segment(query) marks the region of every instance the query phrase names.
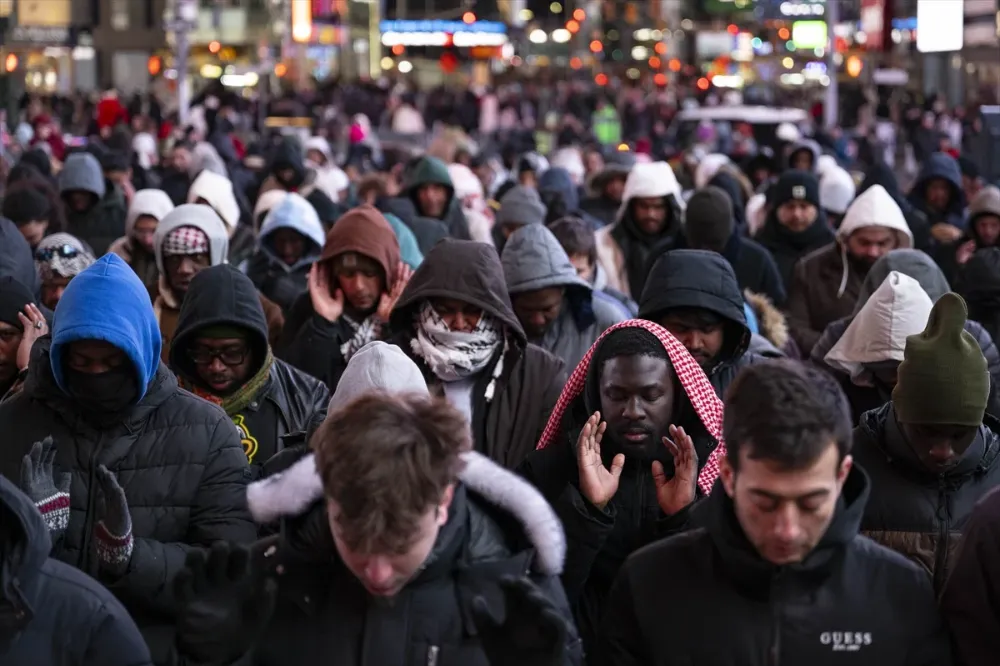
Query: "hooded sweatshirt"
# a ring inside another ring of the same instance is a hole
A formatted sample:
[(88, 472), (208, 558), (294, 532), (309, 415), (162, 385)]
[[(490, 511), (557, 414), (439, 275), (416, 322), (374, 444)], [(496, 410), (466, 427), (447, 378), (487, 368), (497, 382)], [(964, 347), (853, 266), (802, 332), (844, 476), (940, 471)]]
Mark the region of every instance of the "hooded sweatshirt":
[(203, 204), (184, 204), (177, 207), (163, 218), (158, 225), (154, 237), (154, 246), (156, 263), (159, 274), (158, 296), (153, 304), (163, 340), (163, 361), (169, 361), (169, 349), (177, 323), (177, 318), (182, 298), (175, 294), (170, 288), (164, 267), (163, 244), (168, 234), (176, 228), (190, 226), (199, 229), (207, 236), (209, 243), (209, 266), (215, 266), (226, 262), (229, 237), (225, 225), (213, 209)]
[(624, 319), (620, 309), (603, 299), (594, 297), (592, 286), (579, 277), (569, 258), (551, 231), (541, 225), (525, 225), (512, 235), (503, 251), (502, 260), (507, 288), (513, 302), (519, 294), (550, 288), (563, 288), (564, 295), (559, 315), (550, 325), (541, 339), (532, 341), (564, 361), (567, 367), (575, 367), (599, 335), (610, 326)]
[(811, 155), (811, 165), (809, 170), (814, 173), (818, 173), (819, 163), (819, 159), (821, 155), (821, 149), (819, 145), (816, 141), (809, 139), (803, 139), (791, 145), (787, 152), (786, 164), (787, 168), (791, 168), (792, 159), (798, 152), (805, 151)]
[[(312, 430), (325, 416), (329, 392), (323, 383), (272, 357), (268, 339), (269, 331), (259, 295), (250, 280), (231, 265), (219, 265), (204, 270), (193, 279), (180, 311), (170, 357), (170, 366), (177, 374), (179, 383), (201, 397), (221, 406), (239, 429), (244, 450), (255, 475), (259, 476), (264, 463), (283, 448), (282, 439), (285, 435)], [(234, 327), (245, 331), (254, 364), (242, 385), (225, 396), (216, 395), (198, 376), (195, 366), (187, 354), (199, 333), (216, 326)]]
[(241, 210), (233, 183), (226, 177), (205, 169), (195, 179), (188, 192), (188, 203), (194, 203), (199, 199), (206, 201), (215, 211), (226, 225), (229, 241), (228, 260), (235, 265), (239, 265), (252, 254), (255, 244), (252, 229), (241, 223)]
[[(295, 193), (285, 193), (285, 197), (271, 208), (260, 229), (258, 241), (259, 248), (250, 261), (246, 272), (261, 293), (287, 312), (298, 296), (307, 291), (307, 276), (312, 265), (320, 256), (325, 240), (325, 234), (316, 211), (302, 196)], [(302, 256), (292, 265), (285, 264), (276, 253), (273, 242), (273, 236), (279, 229), (290, 229), (303, 237), (305, 244)]]
[(469, 228), (471, 239), (480, 242), (493, 242), (491, 232), (493, 225), (493, 219), (486, 214), (486, 200), (482, 183), (469, 167), (458, 163), (454, 163), (447, 166), (448, 172), (454, 187), (454, 196), (461, 203)]
[[(684, 249), (666, 252), (653, 265), (639, 303), (639, 318), (657, 323), (667, 311), (678, 308), (694, 308), (706, 310), (722, 318), (724, 322), (724, 339), (722, 348), (710, 367), (704, 369), (717, 395), (723, 397), (726, 389), (742, 367), (762, 359), (756, 354), (747, 353), (753, 337), (747, 324), (743, 299), (733, 270), (724, 257), (714, 252)], [(762, 340), (760, 345), (767, 346), (767, 342)]]
[[(362, 337), (380, 338), (383, 332), (374, 312), (357, 312), (345, 297), (345, 311), (337, 321), (331, 322), (315, 312), (308, 289), (295, 300), (288, 312), (288, 316), (278, 347), (278, 355), (293, 366), (324, 382), (335, 390), (348, 360), (343, 354), (351, 350), (344, 346), (353, 342), (357, 349), (363, 346)], [(349, 252), (358, 254), (373, 260), (381, 267), (384, 278), (383, 289), (389, 291), (395, 279), (400, 259), (399, 245), (392, 228), (382, 214), (372, 206), (364, 205), (352, 209), (335, 223), (326, 236), (322, 252), (318, 260), (326, 271), (332, 258)], [(330, 271), (330, 289), (337, 289), (336, 277)]]
[(140, 278), (154, 299), (157, 292), (159, 274), (154, 253), (147, 252), (134, 238), (133, 233), (137, 219), (144, 216), (154, 217), (158, 222), (174, 209), (174, 204), (163, 190), (146, 189), (137, 191), (133, 197), (126, 218), (125, 235), (114, 242), (108, 250), (123, 258)]
[(465, 240), (471, 239), (470, 231), (459, 201), (454, 195), (454, 187), (446, 165), (438, 159), (430, 156), (424, 156), (404, 175), (403, 195), (411, 200), (422, 215), (417, 198), (417, 191), (422, 185), (435, 184), (443, 185), (448, 191), (448, 201), (441, 219), (447, 225), (450, 237)]
[[(34, 504), (9, 480), (0, 475), (0, 522), (3, 526), (4, 548), (0, 556), (0, 603), (8, 610), (0, 624), (0, 637), (4, 638), (0, 653), (0, 661), (11, 664), (78, 664), (82, 666), (148, 666), (152, 664), (146, 643), (126, 610), (108, 589), (76, 568), (49, 557), (52, 544), (48, 529)], [(5, 640), (13, 634), (14, 640)]]
[(603, 226), (603, 222), (580, 209), (580, 192), (574, 182), (570, 172), (563, 168), (557, 167), (550, 167), (538, 178), (538, 191), (547, 209), (546, 224), (566, 216), (573, 216), (585, 220), (595, 230)]
[[(670, 165), (666, 161), (635, 165), (629, 174), (615, 220), (615, 224), (601, 229), (597, 233), (597, 257), (608, 278), (608, 285), (632, 298), (639, 296), (645, 283), (650, 255), (657, 244), (674, 237), (681, 231), (683, 210), (680, 186)], [(652, 235), (642, 232), (633, 221), (630, 207), (633, 199), (663, 197), (666, 207), (666, 216), (663, 229), (659, 233)]]
[(912, 237), (903, 214), (890, 195), (878, 184), (857, 197), (848, 209), (836, 236), (837, 242), (816, 250), (802, 258), (796, 265), (787, 305), (791, 333), (801, 350), (811, 350), (828, 324), (853, 312), (864, 274), (852, 263), (847, 250), (847, 239), (857, 230), (868, 227), (883, 227), (893, 232), (897, 248), (912, 248)]
[[(931, 227), (939, 223), (946, 223), (962, 229), (966, 227), (964, 210), (966, 205), (965, 193), (962, 187), (961, 170), (957, 161), (947, 153), (933, 153), (924, 164), (908, 195), (908, 199), (912, 205), (924, 213)], [(951, 194), (948, 210), (942, 212), (931, 210), (927, 204), (926, 189), (929, 182), (934, 179), (942, 179), (950, 186)]]
[(424, 303), (433, 298), (454, 299), (478, 308), (498, 321), (505, 337), (504, 349), (483, 369), (473, 377), (468, 397), (471, 402), (471, 424), (476, 450), (507, 468), (514, 468), (533, 447), (557, 398), (565, 377), (562, 361), (536, 346), (529, 343), (510, 303), (501, 262), (493, 247), (483, 243), (445, 239), (434, 247), (414, 274), (392, 312), (389, 325), (394, 334), (390, 341), (397, 345), (418, 364), (435, 392), (444, 392), (443, 383), (414, 351), (411, 342), (416, 336), (416, 318)]
[(105, 180), (101, 166), (96, 157), (89, 153), (81, 152), (68, 157), (59, 174), (58, 181), (60, 194), (65, 199), (67, 193), (79, 191), (90, 193), (94, 196), (94, 205), (82, 213), (66, 207), (67, 219), (67, 231), (85, 242), (93, 249), (96, 256), (100, 256), (107, 252), (111, 244), (125, 232), (126, 208), (124, 196), (119, 188)]
[(956, 255), (967, 242), (972, 241), (976, 250), (1000, 245), (1000, 239), (987, 244), (980, 236), (978, 222), (982, 217), (989, 216), (1000, 218), (1000, 188), (990, 185), (984, 187), (974, 196), (969, 205), (967, 229), (959, 239), (952, 244), (940, 248), (940, 252), (935, 256), (950, 282), (957, 285), (963, 281), (964, 264), (960, 264)]
[[(822, 367), (826, 365), (824, 358), (843, 335), (848, 325), (891, 272), (895, 271), (913, 278), (919, 283), (933, 302), (949, 291), (950, 287), (941, 270), (927, 254), (919, 250), (901, 249), (891, 251), (876, 262), (869, 271), (861, 287), (853, 313), (829, 324), (809, 355), (811, 361)], [(990, 413), (1000, 412), (996, 390), (1000, 377), (1000, 353), (991, 336), (981, 324), (970, 317), (963, 326), (977, 341), (987, 361), (991, 379)]]
[(10, 277), (28, 288), (36, 297), (40, 295), (41, 282), (35, 266), (32, 249), (15, 224), (6, 218), (0, 216), (0, 277)]
[(315, 182), (316, 188), (324, 193), (334, 203), (340, 202), (341, 192), (348, 189), (350, 185), (349, 179), (343, 170), (339, 168), (334, 160), (329, 143), (325, 138), (318, 136), (312, 136), (304, 143), (304, 150), (307, 154), (311, 150), (319, 151), (324, 157), (326, 161), (324, 165), (315, 165), (310, 160), (309, 165), (313, 168), (316, 174)]
[(849, 374), (854, 382), (860, 385), (871, 385), (872, 378), (864, 366), (897, 362), (902, 362), (907, 336), (924, 331), (933, 303), (918, 281), (902, 273), (892, 271), (854, 317), (841, 338), (823, 358), (829, 366)]

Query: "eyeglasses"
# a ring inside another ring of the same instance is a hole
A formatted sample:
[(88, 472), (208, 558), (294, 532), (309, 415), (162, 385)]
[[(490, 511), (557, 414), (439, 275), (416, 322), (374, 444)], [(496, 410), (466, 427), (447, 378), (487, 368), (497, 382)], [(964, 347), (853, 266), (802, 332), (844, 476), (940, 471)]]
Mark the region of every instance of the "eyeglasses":
[(35, 254), (35, 258), (41, 261), (48, 261), (57, 256), (61, 258), (70, 259), (80, 255), (80, 250), (72, 245), (66, 244), (60, 246), (44, 248), (36, 250)]
[(245, 361), (250, 349), (246, 347), (231, 347), (220, 350), (216, 350), (197, 347), (189, 350), (188, 355), (191, 361), (197, 365), (209, 365), (216, 359), (221, 360), (224, 365), (232, 367), (240, 365)]

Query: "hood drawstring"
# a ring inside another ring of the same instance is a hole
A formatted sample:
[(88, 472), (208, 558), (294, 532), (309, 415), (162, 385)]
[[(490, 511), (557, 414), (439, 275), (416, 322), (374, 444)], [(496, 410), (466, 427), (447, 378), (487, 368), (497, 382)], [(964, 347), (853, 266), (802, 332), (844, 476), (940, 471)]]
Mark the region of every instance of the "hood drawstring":
[(508, 352), (509, 346), (508, 338), (504, 334), (504, 342), (501, 354), (496, 363), (492, 375), (491, 380), (486, 388), (484, 396), (487, 403), (491, 403), (495, 393), (497, 382), (503, 371), (504, 358)]
[(842, 277), (837, 295), (838, 299), (842, 297), (846, 290), (848, 280), (849, 270), (846, 244), (838, 241), (841, 247), (841, 255), (843, 267)]

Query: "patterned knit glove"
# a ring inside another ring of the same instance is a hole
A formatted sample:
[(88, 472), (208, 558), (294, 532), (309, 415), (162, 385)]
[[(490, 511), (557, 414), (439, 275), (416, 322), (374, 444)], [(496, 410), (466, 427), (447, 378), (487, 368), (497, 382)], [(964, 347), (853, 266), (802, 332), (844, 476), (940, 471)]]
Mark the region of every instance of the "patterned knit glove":
[(104, 465), (97, 467), (96, 476), (98, 484), (98, 520), (95, 525), (94, 532), (98, 560), (102, 570), (113, 576), (123, 576), (127, 570), (133, 548), (132, 524), (125, 494), (115, 477)]
[(61, 536), (68, 526), (70, 511), (70, 495), (71, 473), (60, 474), (58, 486), (54, 481), (53, 464), (57, 451), (57, 447), (50, 436), (41, 441), (34, 443), (29, 454), (23, 457), (21, 469), (20, 484), (22, 491), (27, 494), (39, 510), (54, 540)]

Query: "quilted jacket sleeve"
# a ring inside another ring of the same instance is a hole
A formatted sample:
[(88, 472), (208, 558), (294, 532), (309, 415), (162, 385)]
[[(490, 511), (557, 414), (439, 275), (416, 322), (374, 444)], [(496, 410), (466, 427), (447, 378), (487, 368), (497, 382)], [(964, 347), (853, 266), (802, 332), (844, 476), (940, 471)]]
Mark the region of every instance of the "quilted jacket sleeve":
[(126, 602), (134, 598), (141, 606), (172, 614), (174, 607), (172, 580), (184, 566), (187, 553), (195, 546), (207, 547), (219, 540), (249, 543), (256, 539), (256, 529), (249, 515), (246, 499), (246, 487), (250, 477), (249, 467), (236, 430), (228, 419), (220, 416), (209, 439), (209, 448), (200, 483), (191, 508), (186, 538), (183, 543), (166, 543), (144, 538), (136, 538), (128, 570), (122, 578), (106, 584)]

